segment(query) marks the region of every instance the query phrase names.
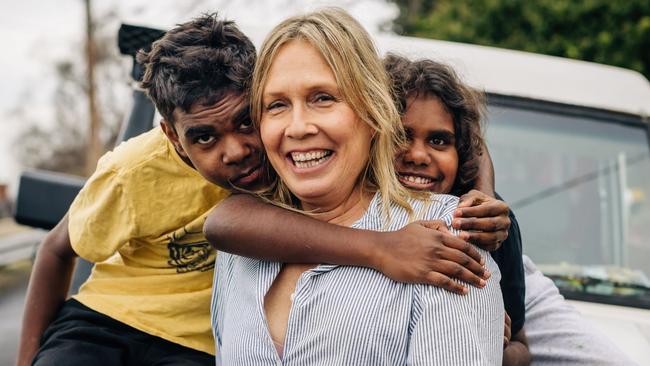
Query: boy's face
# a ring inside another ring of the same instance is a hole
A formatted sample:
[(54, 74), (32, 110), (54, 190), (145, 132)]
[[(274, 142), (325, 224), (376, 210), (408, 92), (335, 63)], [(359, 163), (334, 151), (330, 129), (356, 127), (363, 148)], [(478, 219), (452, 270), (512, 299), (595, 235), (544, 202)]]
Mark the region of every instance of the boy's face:
[(181, 157), (209, 181), (227, 189), (232, 189), (233, 186), (250, 190), (258, 188), (262, 182), (263, 170), (261, 156), (263, 152), (258, 134), (249, 117), (248, 106), (248, 99), (241, 94), (231, 93), (210, 105), (194, 104), (187, 113), (181, 111), (177, 108), (174, 112), (175, 121), (173, 125), (167, 121), (162, 121), (161, 126)]
[(455, 131), (452, 117), (437, 97), (433, 96), (421, 96), (407, 100), (407, 112), (401, 118), (406, 131), (409, 143), (408, 149), (399, 153), (395, 161), (396, 169), (400, 182), (407, 187), (413, 189), (430, 191), (438, 193), (449, 193), (453, 187), (458, 168), (458, 156), (455, 144)]

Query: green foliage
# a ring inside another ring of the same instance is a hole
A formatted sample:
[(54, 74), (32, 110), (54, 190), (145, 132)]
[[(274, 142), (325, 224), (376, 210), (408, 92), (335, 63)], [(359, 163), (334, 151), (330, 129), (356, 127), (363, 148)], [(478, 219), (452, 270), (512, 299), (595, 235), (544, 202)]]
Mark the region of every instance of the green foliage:
[(650, 0), (538, 0), (534, 1), (512, 0), (395, 0), (401, 11), (395, 25), (396, 32), (408, 35), (500, 47), (578, 59), (623, 67), (639, 71), (650, 79)]

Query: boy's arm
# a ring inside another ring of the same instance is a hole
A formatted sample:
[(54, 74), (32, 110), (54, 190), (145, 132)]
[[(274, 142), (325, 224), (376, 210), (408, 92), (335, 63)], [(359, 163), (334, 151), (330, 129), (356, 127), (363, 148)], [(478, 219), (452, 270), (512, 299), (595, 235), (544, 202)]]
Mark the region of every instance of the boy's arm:
[(68, 219), (67, 214), (55, 228), (51, 230), (40, 245), (32, 271), (26, 297), (18, 355), (16, 362), (17, 366), (30, 365), (32, 360), (39, 346), (40, 337), (56, 315), (66, 298), (76, 255), (71, 246), (68, 234)]
[(445, 223), (434, 221), (413, 223), (396, 232), (378, 232), (361, 230), (325, 223), (301, 214), (270, 205), (248, 195), (238, 194), (228, 198), (218, 205), (208, 217), (204, 229), (207, 238), (216, 249), (243, 256), (292, 263), (328, 263), (369, 267), (377, 270), (396, 281), (431, 284), (458, 293), (467, 293), (467, 288), (451, 279), (456, 278), (478, 287), (483, 287), (488, 274), (482, 266), (483, 260), (477, 250), (469, 244), (447, 232)]

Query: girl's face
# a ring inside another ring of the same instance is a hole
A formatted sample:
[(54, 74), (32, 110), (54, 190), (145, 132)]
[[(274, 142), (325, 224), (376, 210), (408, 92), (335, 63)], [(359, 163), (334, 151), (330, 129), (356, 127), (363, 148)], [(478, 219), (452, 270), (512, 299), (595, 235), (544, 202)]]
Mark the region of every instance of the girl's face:
[(305, 40), (293, 40), (281, 47), (272, 62), (262, 96), (263, 109), (260, 126), (262, 140), (269, 160), (282, 180), (301, 201), (304, 209), (332, 209), (342, 204), (354, 190), (360, 188), (359, 176), (363, 173), (369, 157), (372, 133), (369, 126), (358, 119), (351, 107), (344, 101), (332, 71), (318, 50)]
[(458, 168), (458, 154), (455, 146), (455, 131), (452, 117), (437, 97), (433, 96), (418, 96), (407, 101), (407, 111), (401, 118), (407, 134), (409, 145), (408, 149), (399, 153), (396, 159), (396, 172), (401, 183), (411, 189), (431, 191), (438, 193), (449, 193), (453, 187)]

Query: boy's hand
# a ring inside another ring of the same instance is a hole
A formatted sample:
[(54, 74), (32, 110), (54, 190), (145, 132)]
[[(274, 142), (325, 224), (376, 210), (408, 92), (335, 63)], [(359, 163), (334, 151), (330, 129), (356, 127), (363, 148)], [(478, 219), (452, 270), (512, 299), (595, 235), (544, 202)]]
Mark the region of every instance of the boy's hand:
[(454, 213), (454, 218), (452, 221), (452, 227), (464, 231), (458, 236), (467, 241), (473, 243), (488, 251), (493, 251), (499, 248), (508, 235), (508, 230), (511, 223), (509, 217), (509, 206), (504, 202), (496, 199), (476, 190), (473, 190), (460, 197), (460, 203)]
[(465, 294), (469, 288), (451, 279), (458, 279), (477, 287), (485, 287), (485, 281), (491, 274), (482, 266), (484, 260), (476, 249), (470, 244), (449, 233), (445, 221), (420, 221), (412, 223), (397, 231), (380, 233), (380, 250), (374, 252), (375, 259), (373, 267), (395, 281), (401, 282), (430, 284), (458, 294)]

